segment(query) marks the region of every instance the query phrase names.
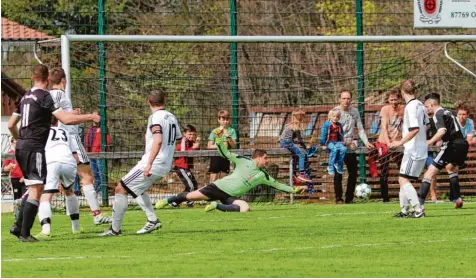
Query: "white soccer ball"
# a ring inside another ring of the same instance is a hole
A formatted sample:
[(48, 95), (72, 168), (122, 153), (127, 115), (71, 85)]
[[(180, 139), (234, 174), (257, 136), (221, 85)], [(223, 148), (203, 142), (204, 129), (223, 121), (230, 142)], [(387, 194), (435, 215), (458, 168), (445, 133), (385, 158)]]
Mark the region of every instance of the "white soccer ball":
[(371, 193), (371, 187), (367, 184), (364, 183), (357, 185), (355, 191), (355, 196), (360, 199), (367, 199), (370, 197)]

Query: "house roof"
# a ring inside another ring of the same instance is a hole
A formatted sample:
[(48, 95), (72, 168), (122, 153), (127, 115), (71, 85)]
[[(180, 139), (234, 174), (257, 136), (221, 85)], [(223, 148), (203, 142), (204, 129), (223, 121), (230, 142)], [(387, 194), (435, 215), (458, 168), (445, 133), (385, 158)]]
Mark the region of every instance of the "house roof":
[(15, 109), (15, 101), (22, 97), (25, 94), (26, 90), (12, 79), (10, 79), (3, 71), (1, 74), (2, 78), (1, 79), (1, 116), (10, 116)]
[(6, 18), (2, 17), (1, 36), (1, 40), (30, 41), (40, 40), (47, 39), (51, 39), (55, 37), (51, 36), (44, 33), (25, 26), (18, 23), (10, 20)]

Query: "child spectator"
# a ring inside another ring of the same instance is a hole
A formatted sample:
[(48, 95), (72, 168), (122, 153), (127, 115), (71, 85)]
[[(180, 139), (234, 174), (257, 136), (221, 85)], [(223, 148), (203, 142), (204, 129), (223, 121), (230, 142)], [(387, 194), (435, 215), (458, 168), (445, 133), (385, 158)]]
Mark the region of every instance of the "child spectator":
[[(215, 141), (216, 139), (216, 135), (220, 135), (224, 137), (225, 145), (228, 149), (237, 147), (236, 146), (237, 135), (235, 129), (229, 127), (230, 121), (230, 115), (228, 111), (224, 110), (220, 110), (218, 113), (218, 121), (220, 126), (212, 130), (208, 139), (207, 149), (216, 149)], [(221, 172), (227, 174), (229, 173), (230, 167), (230, 163), (227, 159), (220, 156), (211, 157), (209, 170), (210, 176), (210, 182), (214, 182), (218, 177)]]
[(343, 168), (344, 160), (347, 150), (346, 146), (344, 144), (343, 128), (341, 123), (339, 122), (341, 114), (339, 110), (335, 109), (329, 110), (328, 119), (321, 129), (321, 137), (320, 144), (323, 150), (328, 149), (330, 153), (329, 156), (328, 166), (327, 170), (330, 175), (335, 175), (336, 170), (339, 174), (343, 174)]
[[(17, 161), (13, 158), (14, 159), (5, 159), (4, 164), (3, 171), (9, 172), (10, 176), (10, 180), (13, 192), (13, 199), (15, 203), (15, 215), (17, 214), (18, 208), (17, 206), (21, 200), (22, 195), (28, 190), (24, 182), (24, 177), (19, 165), (18, 165)], [(10, 139), (11, 149), (7, 154), (15, 155), (16, 144), (16, 140), (12, 137)]]
[[(180, 157), (175, 160), (174, 165), (174, 171), (178, 176), (185, 186), (184, 192), (191, 192), (197, 189), (198, 184), (192, 172), (193, 164), (193, 157)], [(182, 140), (176, 145), (176, 151), (187, 151), (196, 150), (200, 149), (200, 138), (197, 134), (196, 129), (193, 125), (187, 125), (184, 129)], [(193, 207), (193, 200), (186, 203), (189, 207)]]
[(300, 110), (298, 110), (293, 112), (291, 118), (291, 122), (286, 125), (280, 137), (280, 147), (288, 149), (292, 154), (298, 157), (298, 162), (299, 174), (295, 177), (300, 181), (309, 183), (312, 182), (306, 175), (305, 172), (307, 153), (306, 147), (303, 140), (301, 136), (301, 132), (306, 128), (307, 124), (305, 112)]
[[(84, 137), (85, 147), (87, 152), (94, 152), (98, 153), (102, 151), (102, 132), (98, 122), (93, 121), (92, 125), (88, 128)], [(101, 193), (102, 185), (102, 179), (101, 181), (102, 173), (102, 169), (105, 163), (106, 163), (104, 159), (89, 158), (92, 173), (94, 177), (94, 183), (96, 187), (95, 191), (99, 194)], [(106, 135), (106, 151), (108, 151), (111, 144), (111, 138), (109, 132)], [(99, 114), (99, 111), (95, 110), (92, 114)]]

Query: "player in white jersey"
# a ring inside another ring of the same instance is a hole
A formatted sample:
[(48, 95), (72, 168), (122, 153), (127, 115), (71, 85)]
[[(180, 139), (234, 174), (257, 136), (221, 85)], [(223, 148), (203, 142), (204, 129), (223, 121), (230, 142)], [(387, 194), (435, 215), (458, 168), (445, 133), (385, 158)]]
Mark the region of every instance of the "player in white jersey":
[[(417, 192), (410, 181), (418, 179), (424, 169), (428, 151), (427, 143), (426, 126), (429, 122), (429, 120), (423, 103), (415, 98), (415, 83), (411, 80), (407, 80), (402, 83), (401, 89), (401, 93), (406, 102), (402, 134), (403, 138), (399, 141), (395, 141), (390, 144), (391, 147), (395, 147), (404, 146), (404, 153), (400, 169), (399, 179), (400, 189), (399, 197), (401, 211), (394, 216), (399, 218), (406, 217), (423, 218), (425, 214), (419, 201)], [(410, 203), (414, 209), (414, 213), (409, 216), (408, 209), (408, 203)]]
[(72, 229), (73, 233), (80, 233), (79, 220), (79, 204), (77, 196), (73, 192), (73, 186), (75, 181), (77, 170), (77, 164), (76, 160), (73, 156), (77, 151), (78, 148), (76, 143), (72, 138), (68, 131), (57, 126), (59, 120), (53, 117), (48, 139), (45, 148), (45, 152), (47, 168), (47, 176), (44, 191), (41, 197), (38, 212), (38, 217), (43, 230), (35, 237), (41, 239), (50, 238), (52, 210), (51, 209), (51, 201), (54, 194), (59, 192), (59, 185), (61, 181), (66, 199), (66, 212), (70, 217), (72, 224)]
[(165, 109), (165, 93), (161, 90), (154, 90), (149, 94), (147, 102), (152, 112), (148, 119), (146, 138), (145, 153), (142, 158), (132, 170), (122, 178), (116, 187), (115, 192), (115, 200), (113, 208), (112, 224), (110, 228), (100, 235), (103, 236), (113, 236), (121, 234), (121, 224), (128, 205), (127, 195), (129, 194), (136, 199), (141, 197), (144, 204), (141, 208), (145, 211), (147, 218), (147, 222), (144, 227), (137, 232), (137, 234), (144, 234), (160, 228), (161, 224), (156, 215), (147, 191), (155, 181), (164, 177), (170, 172), (174, 158), (175, 146), (175, 142), (182, 138), (181, 130), (178, 122), (175, 116)]
[[(98, 225), (112, 222), (110, 217), (103, 216), (100, 210), (99, 203), (97, 200), (97, 194), (94, 185), (94, 178), (89, 163), (89, 158), (79, 136), (78, 125), (65, 125), (60, 122), (59, 127), (69, 132), (72, 138), (76, 143), (78, 147), (77, 153), (75, 156), (79, 163), (78, 162), (77, 172), (81, 180), (80, 183), (94, 219), (94, 224)], [(64, 70), (60, 68), (55, 68), (50, 71), (49, 78), (49, 83), (51, 86), (50, 93), (56, 105), (64, 110), (64, 111), (69, 112), (73, 111), (71, 100), (67, 96), (64, 90), (66, 86), (66, 76)]]

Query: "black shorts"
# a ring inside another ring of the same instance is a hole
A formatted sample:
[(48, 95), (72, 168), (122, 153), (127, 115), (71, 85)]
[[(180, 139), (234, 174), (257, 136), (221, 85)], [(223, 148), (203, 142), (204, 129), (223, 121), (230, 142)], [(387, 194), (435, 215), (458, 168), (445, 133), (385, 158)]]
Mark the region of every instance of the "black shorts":
[(433, 165), (440, 170), (449, 164), (460, 167), (463, 166), (465, 161), (466, 161), (469, 147), (469, 145), (467, 141), (463, 139), (459, 140), (456, 140), (452, 142), (445, 143), (441, 148), (439, 153), (434, 157), (432, 164)]
[(20, 182), (20, 178), (11, 178), (11, 184), (12, 184), (14, 200), (20, 199), (22, 196), (27, 190), (27, 188), (24, 182)]
[(208, 172), (211, 173), (221, 173), (219, 172), (229, 173), (230, 169), (230, 161), (228, 161), (228, 159), (218, 156), (213, 156), (215, 157), (211, 157), (210, 162), (210, 166)]
[(199, 191), (204, 195), (208, 197), (209, 201), (213, 201), (218, 200), (223, 204), (231, 204), (236, 200), (240, 200), (239, 198), (231, 196), (217, 187), (214, 183), (212, 183), (198, 190)]
[(24, 176), (24, 182), (26, 186), (38, 184), (46, 184), (47, 170), (46, 163), (45, 154), (44, 150), (40, 151), (31, 151), (16, 149), (15, 154), (16, 159)]

